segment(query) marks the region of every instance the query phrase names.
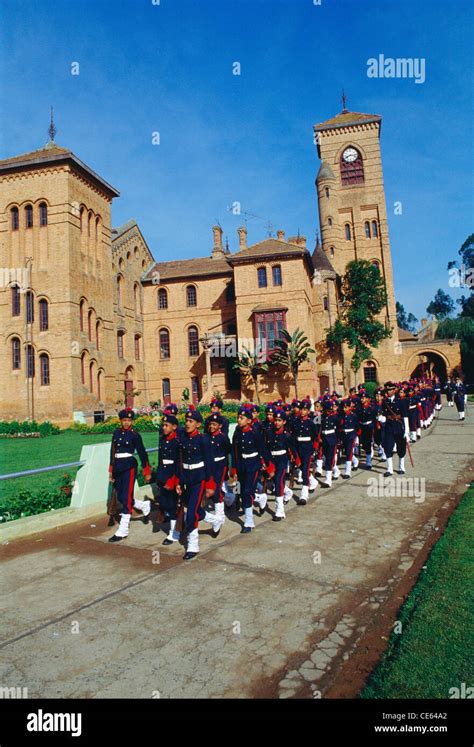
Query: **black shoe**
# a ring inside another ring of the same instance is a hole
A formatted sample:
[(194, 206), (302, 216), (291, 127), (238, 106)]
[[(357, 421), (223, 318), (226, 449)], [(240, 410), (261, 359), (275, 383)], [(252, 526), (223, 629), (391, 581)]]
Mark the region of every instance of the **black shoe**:
[(240, 533), (244, 534), (252, 532), (251, 531), (252, 527), (249, 527), (243, 526)]
[(195, 558), (198, 554), (197, 552), (193, 552), (187, 551), (183, 557), (183, 560), (191, 560)]
[(165, 538), (165, 540), (161, 543), (166, 546), (174, 544), (173, 542), (174, 541), (167, 538)]
[(403, 470), (399, 469), (398, 472), (399, 475), (403, 475), (405, 474), (405, 470)]
[(297, 505), (304, 506), (307, 504), (307, 500), (301, 498), (297, 500)]
[(211, 531), (211, 535), (213, 538), (217, 538), (219, 536), (221, 529), (220, 529), (216, 531), (213, 528)]
[(318, 477), (323, 477), (323, 473), (321, 472), (316, 471), (315, 474)]
[(359, 465), (355, 466), (352, 467), (353, 471), (357, 471), (359, 469)]
[(329, 488), (332, 486), (327, 483), (322, 483), (321, 487), (324, 488)]
[(340, 477), (334, 477), (333, 475), (333, 481), (340, 479), (338, 478)]
[(260, 505), (259, 510), (259, 517), (263, 516), (263, 515), (266, 511), (266, 506), (262, 508)]
[(125, 538), (121, 537), (120, 537), (116, 535), (112, 535), (114, 536), (110, 537), (108, 541), (113, 543), (114, 542), (118, 542)]
[(372, 466), (370, 465), (366, 465), (365, 468), (366, 470), (370, 471), (372, 470)]
[(143, 524), (147, 525), (148, 524), (150, 520), (150, 516), (148, 515), (142, 517), (142, 520)]
[(344, 474), (342, 477), (342, 479), (346, 479), (344, 480), (350, 479), (350, 475), (348, 475)]
[(389, 477), (393, 476), (393, 473), (391, 473), (387, 471), (387, 472), (384, 473), (384, 477)]
[(283, 517), (279, 517), (275, 515), (272, 517), (272, 521), (277, 522), (281, 521)]

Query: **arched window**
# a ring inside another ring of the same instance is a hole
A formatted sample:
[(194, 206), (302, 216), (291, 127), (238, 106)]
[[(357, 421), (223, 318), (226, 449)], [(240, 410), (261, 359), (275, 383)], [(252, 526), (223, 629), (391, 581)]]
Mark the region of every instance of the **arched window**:
[(162, 388), (163, 404), (166, 405), (170, 404), (171, 400), (170, 393), (170, 380), (167, 378), (162, 380)]
[(103, 372), (100, 370), (97, 375), (97, 396), (99, 400), (101, 399), (102, 391), (102, 382)]
[(39, 325), (40, 331), (47, 331), (49, 327), (49, 312), (48, 301), (45, 299), (40, 299), (39, 304)]
[(328, 217), (328, 225), (331, 226), (333, 225), (333, 222), (332, 217)]
[(19, 316), (21, 312), (20, 301), (21, 296), (20, 294), (20, 290), (18, 286), (12, 286), (11, 291), (12, 312), (12, 316)]
[(346, 240), (350, 240), (351, 238), (351, 228), (349, 223), (346, 223), (345, 226), (345, 238)]
[(32, 291), (26, 291), (26, 323), (34, 323), (34, 299)]
[(374, 219), (372, 222), (372, 236), (376, 238), (378, 237), (378, 228), (377, 223)]
[(81, 356), (81, 383), (84, 384), (85, 384), (85, 359), (86, 353), (84, 352)]
[(146, 269), (147, 265), (146, 260), (143, 260), (142, 263), (142, 270), (144, 271)]
[(140, 339), (141, 339), (139, 334), (136, 334), (134, 340), (135, 353), (135, 357), (136, 361), (141, 359), (140, 352)]
[(41, 386), (48, 386), (50, 383), (50, 371), (49, 356), (44, 353), (40, 355), (40, 372)]
[(27, 378), (34, 378), (35, 374), (35, 364), (34, 349), (32, 345), (27, 345)]
[(329, 297), (325, 296), (323, 298), (323, 307), (326, 312), (328, 309), (328, 298)]
[(365, 225), (365, 237), (369, 239), (370, 239), (371, 235), (370, 230), (370, 224), (367, 220), (364, 225)]
[(134, 249), (134, 257), (137, 258), (138, 258), (139, 254), (139, 251), (137, 246), (135, 246)]
[(84, 333), (84, 315), (85, 301), (81, 299), (79, 308), (80, 314), (80, 331)]
[(257, 271), (258, 279), (258, 287), (261, 288), (267, 287), (267, 274), (265, 266), (260, 268), (259, 267)]
[(123, 277), (120, 275), (117, 276), (117, 303), (120, 308), (124, 299), (122, 298), (123, 294), (122, 292), (123, 288)]
[(13, 207), (11, 210), (11, 229), (14, 230), (18, 230), (19, 228), (19, 212), (18, 207)]
[(380, 265), (378, 261), (377, 260), (373, 260), (371, 263), (373, 267), (375, 267), (380, 273)]
[(123, 359), (124, 357), (124, 342), (123, 338), (125, 333), (123, 331), (119, 331), (117, 334), (117, 350), (118, 358)]
[(93, 211), (89, 212), (88, 216), (87, 233), (90, 238), (91, 235), (91, 224), (93, 213), (91, 212)]
[(25, 207), (25, 226), (27, 229), (33, 227), (33, 209), (32, 205), (28, 205), (26, 206)]
[(19, 338), (12, 338), (12, 369), (17, 370), (21, 368), (21, 344)]
[(273, 283), (274, 286), (282, 286), (282, 280), (281, 265), (277, 265), (272, 267), (272, 271)]
[(331, 246), (329, 252), (331, 257), (334, 257), (335, 253), (335, 250), (333, 246)]
[(330, 191), (328, 187), (325, 187), (325, 192), (326, 198), (329, 198), (330, 194)]
[(349, 146), (344, 149), (340, 159), (340, 169), (342, 186), (349, 186), (364, 182), (364, 173), (362, 156), (358, 150), (352, 146)]
[(45, 202), (41, 202), (39, 206), (39, 210), (40, 226), (41, 227), (47, 226), (48, 222), (48, 212), (47, 205)]
[(131, 253), (129, 250), (126, 254), (126, 257), (127, 261), (130, 261), (131, 257)]
[(158, 308), (161, 309), (167, 309), (168, 307), (168, 294), (166, 289), (162, 288), (160, 288), (158, 292)]
[(141, 300), (140, 287), (138, 283), (135, 283), (134, 288), (134, 304), (135, 314), (140, 314), (141, 312)]
[(97, 321), (96, 324), (96, 347), (98, 351), (100, 348), (100, 321)]
[(168, 329), (162, 328), (159, 333), (160, 359), (170, 359), (170, 338)]
[(188, 285), (186, 289), (187, 306), (190, 307), (197, 306), (197, 298), (196, 287), (192, 285)]
[(96, 217), (95, 226), (95, 238), (97, 242), (97, 240), (99, 236), (99, 227), (100, 217), (98, 216)]
[(119, 269), (122, 271), (125, 265), (123, 258), (119, 258)]
[(88, 316), (88, 338), (91, 342), (92, 340), (92, 329), (93, 311), (89, 309)]
[(89, 389), (91, 393), (93, 393), (94, 375), (94, 362), (91, 362), (89, 366)]
[(80, 229), (81, 233), (83, 231), (84, 221), (83, 221), (85, 209), (86, 208), (82, 207), (80, 209)]
[(363, 370), (364, 378), (364, 382), (377, 382), (377, 371), (376, 364), (372, 361), (366, 361)]
[(197, 327), (193, 326), (188, 329), (188, 340), (189, 356), (195, 356), (199, 355), (199, 345), (198, 332)]

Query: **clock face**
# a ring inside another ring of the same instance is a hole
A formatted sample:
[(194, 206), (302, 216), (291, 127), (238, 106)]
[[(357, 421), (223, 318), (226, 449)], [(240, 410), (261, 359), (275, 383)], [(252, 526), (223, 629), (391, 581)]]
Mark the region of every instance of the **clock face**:
[(357, 159), (358, 155), (357, 151), (354, 148), (350, 147), (343, 152), (343, 157), (344, 161), (349, 163), (353, 162)]

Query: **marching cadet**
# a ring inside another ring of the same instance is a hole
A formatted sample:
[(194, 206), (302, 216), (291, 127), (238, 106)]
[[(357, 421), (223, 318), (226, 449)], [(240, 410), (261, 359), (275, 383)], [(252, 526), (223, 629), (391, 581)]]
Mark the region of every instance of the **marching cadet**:
[(338, 443), (337, 430), (339, 417), (337, 411), (337, 401), (333, 400), (327, 400), (323, 402), (323, 411), (321, 419), (321, 434), (323, 451), (323, 455), (325, 463), (326, 477), (323, 487), (329, 488), (332, 484), (332, 477), (337, 480), (340, 474), (337, 464), (337, 453)]
[(250, 407), (252, 414), (252, 421), (251, 426), (261, 434), (263, 433), (262, 423), (259, 418), (260, 412), (260, 407), (256, 404), (250, 403), (249, 407)]
[(185, 416), (185, 433), (181, 446), (181, 467), (180, 482), (176, 489), (179, 496), (183, 495), (183, 501), (186, 508), (185, 524), (187, 535), (187, 550), (182, 559), (191, 560), (199, 553), (199, 544), (198, 525), (200, 520), (204, 519), (214, 526), (218, 523), (217, 517), (212, 517), (204, 508), (205, 501), (214, 495), (216, 485), (212, 475), (214, 465), (209, 437), (199, 432), (199, 426), (202, 422), (202, 415), (190, 405)]
[[(175, 403), (171, 403), (166, 405), (163, 411), (163, 415), (171, 415), (177, 418), (178, 412), (178, 407)], [(176, 436), (179, 442), (181, 442), (185, 433), (184, 427), (178, 424), (176, 431)], [(160, 425), (160, 439), (163, 434), (162, 429)]]
[(322, 478), (323, 462), (322, 442), (321, 435), (321, 428), (322, 406), (322, 399), (320, 398), (314, 402), (314, 414), (313, 421), (316, 427), (317, 439), (317, 444), (315, 456), (316, 458), (316, 475)]
[(318, 428), (310, 417), (311, 405), (311, 400), (305, 399), (301, 401), (301, 416), (295, 421), (293, 435), (297, 445), (297, 450), (301, 462), (302, 484), (300, 498), (297, 505), (306, 505), (309, 497), (309, 491), (314, 491), (318, 485), (317, 481), (311, 473), (311, 462), (314, 450), (318, 447)]
[(151, 509), (151, 504), (149, 500), (141, 501), (134, 498), (134, 488), (138, 465), (133, 453), (137, 451), (142, 466), (145, 482), (151, 482), (151, 469), (146, 451), (140, 434), (133, 430), (132, 424), (135, 414), (131, 408), (127, 408), (120, 411), (118, 416), (122, 425), (113, 432), (110, 455), (109, 478), (114, 485), (118, 501), (121, 507), (120, 512), (121, 516), (119, 526), (116, 532), (108, 541), (113, 543), (118, 542), (128, 536), (131, 516), (133, 507), (143, 511), (143, 523), (148, 523)]
[(394, 447), (396, 444), (399, 461), (399, 474), (405, 474), (405, 468), (404, 462), (409, 436), (408, 410), (406, 401), (397, 396), (397, 386), (390, 381), (385, 384), (386, 395), (382, 404), (382, 411), (378, 418), (380, 422), (385, 423), (384, 439), (383, 446), (386, 457), (387, 465), (387, 469), (384, 475), (386, 477), (393, 475), (393, 455)]
[(213, 412), (208, 418), (209, 436), (213, 460), (213, 464), (212, 473), (216, 486), (215, 492), (212, 498), (215, 512), (213, 516), (206, 514), (206, 522), (212, 516), (213, 530), (213, 536), (217, 537), (225, 521), (224, 498), (224, 487), (228, 472), (228, 458), (231, 451), (231, 445), (227, 434), (224, 433), (224, 417), (217, 412)]
[(236, 475), (240, 484), (242, 505), (244, 509), (245, 518), (241, 533), (249, 533), (254, 526), (253, 507), (257, 482), (262, 465), (266, 468), (269, 477), (273, 476), (275, 469), (268, 450), (263, 438), (258, 431), (252, 428), (252, 409), (242, 405), (238, 412), (238, 426), (234, 432), (232, 443), (233, 466), (232, 471)]
[(418, 409), (418, 398), (413, 385), (409, 383), (407, 390), (407, 400), (410, 442), (415, 443), (417, 439), (417, 424), (419, 412)]
[(375, 404), (369, 397), (367, 393), (363, 391), (360, 396), (360, 406), (358, 411), (359, 425), (359, 441), (360, 447), (364, 450), (366, 458), (366, 469), (371, 471), (372, 465), (374, 434), (377, 414)]
[(345, 469), (343, 479), (349, 479), (351, 476), (351, 467), (358, 468), (359, 460), (354, 455), (354, 451), (359, 425), (359, 420), (355, 410), (357, 401), (354, 397), (353, 399), (347, 399), (342, 401), (342, 412), (340, 415), (338, 427), (343, 450), (345, 458)]
[(450, 407), (454, 406), (453, 397), (456, 386), (454, 382), (453, 382), (451, 378), (449, 378), (445, 386), (445, 390), (448, 406), (449, 407)]
[(435, 406), (436, 410), (442, 410), (442, 403), (441, 394), (442, 388), (440, 380), (438, 376), (435, 376), (433, 385), (433, 389), (435, 397)]
[(207, 417), (204, 426), (204, 433), (210, 433), (209, 425), (211, 421), (212, 414), (218, 414), (222, 419), (221, 430), (224, 436), (228, 436), (229, 430), (229, 421), (222, 413), (223, 406), (223, 401), (218, 397), (214, 397), (210, 403), (211, 415)]
[[(275, 469), (275, 477), (274, 475), (276, 509), (273, 521), (280, 521), (285, 517), (284, 504), (289, 502), (293, 495), (293, 491), (285, 485), (285, 480), (288, 466), (288, 462), (293, 463), (298, 463), (299, 459), (294, 438), (285, 430), (285, 426), (287, 418), (285, 411), (281, 408), (277, 408), (274, 413), (274, 427), (269, 429), (267, 444)], [(261, 508), (260, 515), (262, 515), (265, 507)]]
[(454, 399), (455, 404), (459, 415), (459, 420), (465, 420), (465, 404), (467, 396), (465, 387), (460, 378), (458, 377), (455, 382)]
[(386, 460), (383, 448), (383, 444), (385, 427), (385, 423), (379, 420), (378, 416), (382, 414), (382, 406), (384, 393), (382, 388), (380, 388), (375, 391), (375, 398), (376, 422), (374, 434), (374, 442), (378, 448), (378, 457), (385, 461)]
[(178, 497), (175, 489), (179, 483), (180, 466), (179, 462), (180, 450), (180, 443), (177, 436), (178, 420), (173, 414), (164, 414), (162, 420), (162, 435), (159, 440), (158, 461), (156, 480), (159, 491), (158, 503), (161, 510), (169, 519), (170, 523), (168, 536), (163, 540), (163, 545), (170, 545), (180, 540), (180, 532), (176, 529), (177, 509)]

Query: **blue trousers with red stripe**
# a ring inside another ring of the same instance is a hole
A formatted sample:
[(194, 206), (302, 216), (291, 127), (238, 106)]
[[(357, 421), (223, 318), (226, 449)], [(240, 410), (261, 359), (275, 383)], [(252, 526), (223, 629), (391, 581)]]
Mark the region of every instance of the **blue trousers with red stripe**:
[(274, 482), (275, 488), (275, 496), (284, 496), (285, 481), (288, 465), (288, 455), (283, 455), (281, 456), (272, 457), (275, 468)]
[(120, 513), (127, 514), (131, 514), (133, 507), (133, 499), (134, 487), (136, 476), (136, 467), (131, 468), (117, 473), (113, 472), (112, 475), (114, 479), (114, 486), (116, 491), (117, 499), (121, 505)]
[(214, 462), (214, 466), (212, 471), (212, 475), (216, 484), (216, 489), (212, 499), (215, 504), (223, 502), (223, 491), (222, 489), (223, 483), (227, 476), (227, 466), (224, 460), (220, 462)]
[(342, 439), (344, 450), (345, 457), (345, 461), (351, 461), (353, 456), (354, 447), (356, 439), (356, 432), (349, 434), (344, 434)]
[(259, 475), (260, 469), (259, 469), (244, 472), (244, 473), (238, 475), (238, 479), (240, 483), (240, 493), (243, 508), (249, 508), (253, 505), (257, 480)]
[(311, 461), (312, 456), (313, 452), (313, 448), (311, 445), (309, 448), (301, 447), (298, 448), (298, 454), (300, 458), (301, 462), (300, 468), (302, 473), (303, 485), (305, 486), (309, 486), (309, 481)]
[(183, 502), (187, 509), (186, 514), (185, 527), (187, 532), (189, 533), (198, 527), (199, 521), (203, 519), (205, 514), (205, 509), (201, 505), (202, 498), (205, 493), (205, 480), (192, 485), (185, 485), (183, 497)]
[(337, 438), (335, 434), (323, 435), (322, 443), (323, 451), (323, 455), (325, 459), (325, 468), (327, 471), (332, 470), (336, 463), (337, 447)]

